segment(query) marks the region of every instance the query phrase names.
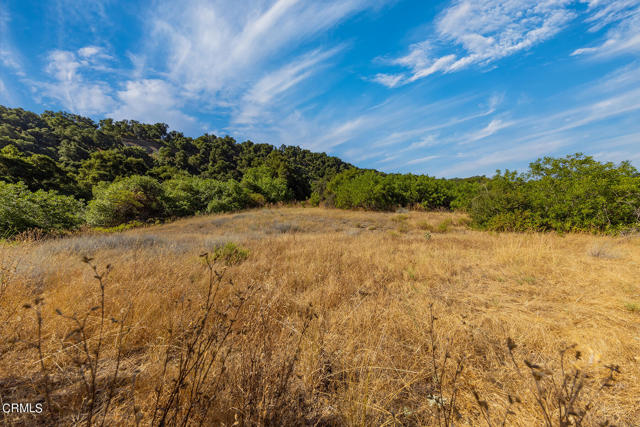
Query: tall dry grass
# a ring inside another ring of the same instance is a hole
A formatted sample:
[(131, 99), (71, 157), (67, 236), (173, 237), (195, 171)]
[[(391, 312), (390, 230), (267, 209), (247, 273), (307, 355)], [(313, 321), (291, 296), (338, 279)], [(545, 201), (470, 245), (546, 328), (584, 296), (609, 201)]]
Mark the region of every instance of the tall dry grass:
[[(488, 425), (595, 425), (607, 421), (616, 425), (637, 425), (640, 418), (640, 320), (638, 312), (627, 308), (639, 302), (640, 239), (548, 234), (492, 234), (468, 230), (464, 215), (441, 213), (372, 213), (303, 208), (286, 208), (189, 219), (170, 224), (109, 235), (99, 234), (7, 245), (0, 249), (0, 392), (3, 402), (42, 402), (44, 414), (0, 414), (4, 423), (26, 424), (143, 425)], [(216, 251), (230, 240), (248, 251), (246, 258), (233, 249)], [(596, 247), (616, 256), (604, 256)]]

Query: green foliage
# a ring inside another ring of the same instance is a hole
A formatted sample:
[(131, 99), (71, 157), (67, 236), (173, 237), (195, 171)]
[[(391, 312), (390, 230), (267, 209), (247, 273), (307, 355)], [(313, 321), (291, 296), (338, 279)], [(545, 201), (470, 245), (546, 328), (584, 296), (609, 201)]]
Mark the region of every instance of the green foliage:
[(278, 172), (266, 165), (248, 169), (245, 173), (241, 182), (242, 186), (252, 193), (262, 194), (266, 201), (272, 203), (282, 201), (289, 201), (294, 199), (294, 192), (288, 185), (286, 178), (278, 176)]
[(612, 232), (640, 223), (640, 178), (634, 168), (627, 161), (617, 165), (599, 162), (588, 156), (577, 154), (558, 159), (546, 157), (531, 164), (528, 172), (519, 175), (513, 172), (498, 173), (474, 201), (470, 212), (475, 224), (487, 229), (502, 231), (540, 231), (555, 230), (560, 232), (575, 231), (587, 231)]
[(249, 254), (248, 250), (239, 246), (232, 242), (227, 242), (226, 244), (217, 246), (214, 249), (212, 254), (204, 254), (210, 257), (210, 260), (214, 262), (219, 262), (228, 266), (240, 264), (248, 258)]
[[(247, 142), (237, 143), (233, 138), (206, 134), (196, 138), (187, 137), (176, 131), (169, 132), (166, 123), (146, 124), (131, 120), (104, 119), (97, 123), (88, 118), (68, 113), (47, 111), (39, 115), (20, 109), (12, 109), (0, 106), (0, 179), (11, 183), (24, 182), (30, 190), (52, 190), (84, 199), (92, 198), (94, 187), (107, 188), (103, 184), (138, 175), (146, 175), (161, 181), (174, 181), (163, 188), (171, 199), (164, 215), (179, 216), (209, 211), (215, 212), (239, 209), (247, 206), (307, 199), (318, 181), (325, 183), (335, 175), (351, 166), (337, 158), (299, 148)], [(198, 177), (203, 182), (178, 182), (173, 180), (189, 181), (189, 177)], [(203, 185), (204, 180), (210, 180), (210, 189), (195, 188)], [(236, 184), (242, 180), (242, 189)]]
[(640, 303), (627, 303), (626, 302), (625, 307), (628, 311), (639, 313), (640, 313)]
[(438, 233), (446, 233), (450, 230), (449, 229), (453, 224), (452, 220), (450, 218), (446, 218), (446, 219), (439, 223), (436, 229)]
[(43, 190), (52, 190), (65, 195), (72, 195), (85, 198), (84, 197), (88, 196), (65, 170), (51, 158), (42, 154), (34, 154), (27, 156), (22, 154), (15, 145), (9, 144), (0, 150), (0, 180), (13, 183), (22, 182), (32, 191)]
[(35, 192), (30, 191), (24, 183), (13, 184), (0, 181), (0, 237), (11, 237), (17, 233), (36, 228), (46, 231), (73, 229), (82, 223), (81, 214), (83, 207), (82, 203), (72, 197), (60, 195), (52, 191), (39, 190)]
[(153, 161), (145, 151), (137, 147), (126, 147), (122, 148), (93, 152), (88, 159), (83, 161), (78, 172), (78, 181), (89, 188), (101, 182), (111, 182), (118, 178), (126, 177), (136, 175), (144, 175), (153, 165)]
[(216, 213), (234, 211), (240, 210), (248, 207), (252, 205), (252, 200), (247, 190), (237, 182), (233, 180), (226, 181), (228, 182), (210, 181), (206, 187), (206, 195), (208, 202), (206, 210), (207, 213)]
[(391, 174), (387, 175), (379, 172), (370, 170), (364, 171), (356, 169), (351, 169), (335, 176), (327, 185), (325, 199), (339, 208), (361, 208), (375, 210), (390, 210), (399, 206), (405, 206), (420, 205), (426, 209), (449, 208), (452, 198), (447, 181), (426, 176)]
[(94, 199), (89, 202), (86, 214), (86, 219), (89, 224), (94, 226), (109, 227), (135, 220), (142, 221), (162, 217), (165, 212), (165, 199), (162, 186), (154, 178), (142, 176), (133, 176), (110, 183), (101, 183), (94, 187)]
[[(0, 106), (0, 178), (7, 198), (15, 198), (16, 220), (6, 221), (5, 229), (36, 227), (54, 229), (62, 224), (75, 227), (82, 204), (72, 199), (55, 199), (65, 195), (90, 201), (85, 219), (93, 225), (111, 227), (130, 222), (215, 212), (225, 212), (271, 203), (308, 200), (314, 207), (321, 203), (345, 209), (391, 210), (401, 206), (428, 209), (450, 209), (468, 211), (476, 227), (500, 231), (540, 230), (612, 232), (640, 226), (640, 176), (627, 161), (620, 164), (601, 163), (583, 155), (539, 159), (523, 174), (507, 171), (492, 178), (480, 177), (447, 180), (408, 174), (389, 174), (355, 168), (337, 158), (295, 147), (258, 144), (248, 141), (237, 143), (233, 138), (206, 134), (194, 139), (172, 130), (164, 123), (146, 124), (131, 120), (104, 119), (97, 123), (89, 118), (64, 112), (47, 111), (41, 114)], [(39, 218), (37, 214), (58, 204), (76, 208), (57, 220)], [(28, 203), (40, 203), (37, 209)]]
[(132, 221), (115, 226), (111, 227), (94, 227), (92, 230), (105, 233), (117, 233), (141, 227), (145, 225), (143, 222), (135, 220), (137, 221)]
[(477, 177), (463, 178), (455, 178), (448, 181), (449, 191), (452, 199), (450, 203), (450, 208), (454, 210), (465, 211), (469, 211), (475, 198), (486, 186), (490, 179), (484, 176), (475, 176)]
[(208, 195), (205, 190), (207, 181), (213, 181), (190, 176), (172, 179), (165, 181), (162, 185), (165, 195), (167, 214), (168, 216), (179, 217), (183, 216), (194, 215), (205, 211), (209, 202)]
[(319, 206), (321, 199), (320, 193), (313, 191), (308, 201), (310, 205), (315, 207)]

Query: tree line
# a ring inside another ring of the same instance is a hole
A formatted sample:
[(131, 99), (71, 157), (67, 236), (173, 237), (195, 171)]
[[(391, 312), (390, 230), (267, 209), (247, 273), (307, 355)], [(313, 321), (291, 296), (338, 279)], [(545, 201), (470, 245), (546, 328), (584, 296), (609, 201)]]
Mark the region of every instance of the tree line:
[(449, 180), (408, 174), (384, 174), (377, 172), (352, 169), (342, 172), (330, 180), (321, 195), (312, 195), (312, 199), (323, 200), (339, 208), (360, 208), (378, 210), (390, 210), (397, 206), (418, 207), (424, 209), (437, 209), (460, 210), (468, 212), (476, 228), (498, 231), (516, 231), (601, 232), (616, 233), (640, 228), (640, 173), (627, 161), (616, 164), (609, 162), (600, 162), (591, 157), (579, 153), (561, 158), (544, 157), (530, 164), (527, 171), (520, 173), (513, 171), (498, 171), (492, 178), (482, 177)]
[(577, 154), (561, 158), (546, 157), (533, 162), (526, 172), (498, 171), (494, 177), (481, 176), (461, 179), (439, 179), (425, 175), (391, 174), (357, 168), (337, 158), (292, 146), (274, 146), (207, 134), (194, 138), (169, 130), (165, 123), (146, 124), (131, 120), (104, 119), (96, 123), (92, 119), (68, 113), (46, 111), (41, 114), (0, 106), (0, 237), (7, 237), (35, 227), (47, 231), (74, 229), (83, 225), (111, 227), (134, 221), (145, 222), (206, 213), (228, 212), (272, 203), (302, 201), (312, 204), (348, 209), (391, 210), (399, 208), (462, 210), (469, 213), (476, 227), (499, 231), (574, 231), (619, 232), (640, 225), (640, 174), (630, 163), (599, 162), (591, 157)]
[[(41, 114), (0, 106), (0, 204), (0, 237), (6, 237), (31, 228), (40, 228), (47, 231), (72, 228), (84, 224), (107, 227), (131, 221), (145, 221), (214, 212), (222, 212), (280, 202), (302, 201), (310, 197), (314, 184), (354, 167), (338, 158), (292, 146), (276, 146), (248, 141), (239, 143), (229, 136), (219, 137), (208, 133), (194, 139), (176, 131), (169, 131), (166, 123), (146, 124), (131, 120), (115, 121), (107, 118), (96, 123), (89, 118), (63, 112), (46, 111)], [(50, 216), (58, 217), (60, 221), (47, 221)]]

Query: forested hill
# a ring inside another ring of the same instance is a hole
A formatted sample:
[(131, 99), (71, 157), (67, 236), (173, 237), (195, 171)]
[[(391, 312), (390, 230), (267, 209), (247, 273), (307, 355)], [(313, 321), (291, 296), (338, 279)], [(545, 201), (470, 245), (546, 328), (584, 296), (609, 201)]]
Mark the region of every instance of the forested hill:
[(162, 181), (181, 176), (194, 176), (222, 181), (234, 180), (240, 181), (250, 169), (260, 169), (271, 176), (286, 180), (296, 200), (305, 200), (311, 193), (313, 183), (328, 179), (340, 172), (353, 167), (338, 158), (292, 146), (275, 146), (268, 144), (257, 144), (250, 141), (239, 143), (229, 136), (219, 137), (208, 133), (194, 139), (176, 131), (170, 131), (164, 123), (146, 124), (131, 120), (115, 121), (107, 118), (96, 124), (92, 119), (69, 113), (47, 111), (39, 115), (19, 108), (14, 109), (0, 106), (0, 180), (11, 183), (23, 182), (31, 191), (49, 190), (87, 200), (92, 197), (92, 189), (99, 183), (137, 175), (146, 175)]
[(391, 174), (357, 168), (337, 158), (291, 146), (278, 147), (206, 134), (195, 139), (171, 130), (164, 124), (143, 124), (135, 121), (106, 119), (96, 123), (88, 118), (66, 113), (46, 112), (40, 115), (20, 109), (0, 107), (0, 240), (33, 229), (57, 232), (85, 226), (102, 227), (134, 226), (143, 223), (205, 213), (227, 212), (281, 202), (306, 201), (311, 204), (348, 209), (392, 210), (400, 206), (421, 209), (454, 209), (468, 212), (475, 227), (501, 231), (581, 231), (617, 233), (640, 229), (640, 173), (628, 162), (601, 162), (579, 153), (562, 158), (546, 157), (533, 162), (526, 172), (499, 171), (493, 178), (439, 179), (425, 175)]

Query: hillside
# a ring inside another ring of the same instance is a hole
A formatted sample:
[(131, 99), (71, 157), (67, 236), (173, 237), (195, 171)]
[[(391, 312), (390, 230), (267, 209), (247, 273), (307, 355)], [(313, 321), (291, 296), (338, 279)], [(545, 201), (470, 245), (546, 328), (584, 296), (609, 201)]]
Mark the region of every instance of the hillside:
[[(640, 347), (638, 321), (640, 303), (636, 267), (640, 261), (639, 239), (581, 235), (487, 233), (469, 230), (467, 216), (449, 213), (379, 213), (307, 208), (281, 208), (193, 218), (116, 234), (88, 234), (62, 239), (0, 247), (3, 268), (1, 310), (3, 314), (0, 380), (5, 401), (48, 392), (53, 406), (52, 423), (68, 424), (87, 416), (86, 396), (93, 395), (83, 387), (82, 373), (95, 359), (82, 351), (83, 339), (74, 320), (88, 319), (84, 330), (91, 356), (98, 345), (101, 313), (100, 287), (90, 266), (95, 264), (105, 287), (104, 330), (97, 366), (94, 418), (100, 423), (107, 410), (106, 424), (157, 424), (164, 415), (169, 425), (183, 421), (251, 425), (443, 425), (445, 415), (457, 425), (484, 425), (483, 401), (494, 425), (500, 425), (508, 410), (507, 426), (544, 425), (535, 386), (543, 387), (543, 403), (553, 418), (560, 416), (551, 380), (563, 382), (560, 350), (570, 348), (564, 355), (565, 373), (583, 387), (570, 405), (577, 415), (592, 404), (582, 425), (595, 425), (606, 420), (615, 425), (634, 425), (640, 417)], [(205, 260), (224, 275), (213, 297), (208, 293), (209, 275)], [(611, 386), (600, 390), (612, 365), (620, 365)], [(15, 416), (14, 421), (41, 422), (45, 419)], [(207, 300), (215, 301), (213, 311), (207, 311)], [(184, 388), (174, 389), (175, 381), (184, 381)], [(211, 316), (199, 330), (201, 316)], [(463, 367), (454, 380), (459, 360)]]
[(355, 209), (391, 211), (399, 207), (422, 210), (451, 210), (468, 212), (475, 228), (499, 231), (554, 231), (563, 232), (630, 233), (640, 228), (640, 175), (630, 162), (602, 162), (579, 153), (560, 158), (544, 157), (531, 163), (527, 172), (499, 171), (491, 178), (442, 179), (425, 175), (385, 173), (357, 168), (337, 158), (291, 146), (278, 147), (207, 134), (194, 138), (186, 137), (161, 123), (152, 124), (105, 119), (95, 124), (91, 119), (72, 114), (47, 112), (39, 115), (19, 109), (0, 107), (0, 237), (10, 238), (37, 228), (47, 234), (58, 234), (88, 227), (129, 227), (195, 215), (225, 212), (285, 203), (304, 202), (311, 205)]
[[(196, 138), (187, 137), (180, 132), (168, 130), (168, 126), (162, 123), (146, 124), (131, 120), (115, 121), (107, 118), (95, 123), (92, 119), (69, 113), (47, 111), (39, 115), (19, 108), (11, 109), (0, 105), (0, 179), (9, 182), (24, 181), (32, 191), (43, 189), (87, 199), (91, 198), (91, 188), (102, 181), (108, 182), (134, 175), (146, 175), (160, 179), (188, 175), (224, 181), (231, 179), (240, 180), (249, 169), (267, 166), (277, 177), (286, 179), (299, 199), (309, 198), (312, 183), (325, 179), (353, 166), (337, 158), (295, 147), (256, 144), (250, 141), (239, 143), (232, 138), (206, 134)], [(47, 167), (47, 175), (43, 174), (43, 165)]]

